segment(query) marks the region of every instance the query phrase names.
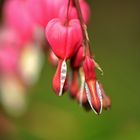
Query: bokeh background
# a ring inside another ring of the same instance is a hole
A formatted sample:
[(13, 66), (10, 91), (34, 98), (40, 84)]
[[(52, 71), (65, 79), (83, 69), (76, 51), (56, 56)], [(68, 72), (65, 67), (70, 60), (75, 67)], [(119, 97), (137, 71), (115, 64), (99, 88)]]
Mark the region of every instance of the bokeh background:
[[(91, 20), (88, 27), (93, 53), (94, 51), (95, 58), (100, 64), (104, 71), (104, 76), (98, 75), (99, 79), (103, 82), (105, 90), (112, 100), (112, 108), (108, 111), (104, 111), (100, 116), (96, 116), (93, 112), (87, 112), (78, 106), (77, 103), (69, 99), (69, 95), (67, 94), (60, 98), (55, 96), (51, 87), (51, 81), (55, 70), (48, 62), (46, 57), (45, 62), (39, 81), (29, 89), (28, 107), (27, 111), (23, 116), (18, 118), (9, 116), (1, 109), (0, 110), (3, 114), (0, 118), (7, 123), (7, 127), (11, 127), (8, 133), (3, 132), (1, 127), (0, 139), (3, 140), (72, 140), (90, 140), (94, 139), (99, 140), (140, 140), (140, 84), (140, 37), (140, 1), (136, 0), (104, 0), (106, 1), (98, 0), (88, 0), (91, 7)], [(2, 0), (0, 2), (2, 8)]]

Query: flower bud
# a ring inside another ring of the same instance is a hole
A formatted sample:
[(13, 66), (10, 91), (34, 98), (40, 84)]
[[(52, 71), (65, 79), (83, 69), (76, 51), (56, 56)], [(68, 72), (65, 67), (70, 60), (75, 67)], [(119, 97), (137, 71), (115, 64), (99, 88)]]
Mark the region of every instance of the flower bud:
[(86, 81), (91, 80), (96, 80), (95, 66), (94, 61), (93, 63), (93, 59), (92, 59), (88, 56), (86, 56), (83, 64), (83, 67), (85, 75), (85, 79)]

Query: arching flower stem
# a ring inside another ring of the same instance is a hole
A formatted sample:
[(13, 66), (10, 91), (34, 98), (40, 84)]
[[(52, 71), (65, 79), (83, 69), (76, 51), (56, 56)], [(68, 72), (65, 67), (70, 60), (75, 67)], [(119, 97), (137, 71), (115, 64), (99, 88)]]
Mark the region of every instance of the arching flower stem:
[(87, 27), (85, 23), (83, 18), (81, 9), (80, 5), (79, 0), (73, 0), (74, 5), (76, 8), (77, 13), (80, 23), (82, 31), (83, 37), (83, 43), (84, 51), (86, 56), (90, 56), (91, 55), (90, 51), (89, 38), (87, 30)]
[[(84, 48), (85, 56), (87, 56), (91, 57), (90, 45), (89, 41), (90, 42), (88, 33), (86, 23), (85, 25), (84, 21), (80, 5), (79, 0), (73, 0), (74, 5), (76, 8), (77, 14), (80, 22), (81, 30), (82, 28), (83, 40), (83, 46)], [(103, 75), (103, 71), (99, 64), (93, 59), (94, 62), (96, 67), (99, 71), (101, 71), (102, 76)]]

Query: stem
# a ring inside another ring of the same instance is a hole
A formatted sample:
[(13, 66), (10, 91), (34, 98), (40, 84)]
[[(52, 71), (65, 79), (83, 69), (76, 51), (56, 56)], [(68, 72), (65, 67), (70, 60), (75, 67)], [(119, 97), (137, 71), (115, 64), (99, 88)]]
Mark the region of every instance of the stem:
[(86, 55), (90, 56), (90, 50), (89, 39), (87, 29), (87, 27), (85, 23), (83, 18), (81, 9), (80, 5), (79, 0), (73, 0), (73, 2), (76, 8), (77, 12), (81, 27), (83, 36), (83, 41), (85, 53)]
[(69, 10), (70, 4), (70, 0), (68, 0), (67, 11), (67, 24), (69, 20)]
[[(76, 9), (80, 23), (82, 31), (83, 37), (83, 44), (85, 55), (91, 57), (91, 56), (90, 46), (89, 41), (90, 43), (89, 38), (87, 30), (87, 27), (85, 23), (83, 18), (81, 9), (80, 5), (79, 0), (73, 0), (73, 3)], [(97, 62), (93, 59), (95, 64), (96, 68), (101, 71), (101, 72), (103, 76), (103, 71)]]

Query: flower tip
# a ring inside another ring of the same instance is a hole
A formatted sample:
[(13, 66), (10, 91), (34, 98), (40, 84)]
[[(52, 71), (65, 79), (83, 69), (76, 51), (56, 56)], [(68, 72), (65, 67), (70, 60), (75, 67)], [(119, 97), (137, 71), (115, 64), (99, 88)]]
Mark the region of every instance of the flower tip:
[(99, 114), (97, 115), (101, 114), (102, 110), (102, 98), (101, 91), (99, 87), (99, 85), (97, 81), (91, 81), (87, 83), (86, 82), (85, 86), (87, 97), (90, 105), (92, 109), (95, 113), (95, 114)]
[(92, 110), (96, 113), (94, 114), (100, 115), (102, 112), (102, 108), (100, 104), (101, 103), (99, 103), (91, 105), (94, 106), (94, 110)]

